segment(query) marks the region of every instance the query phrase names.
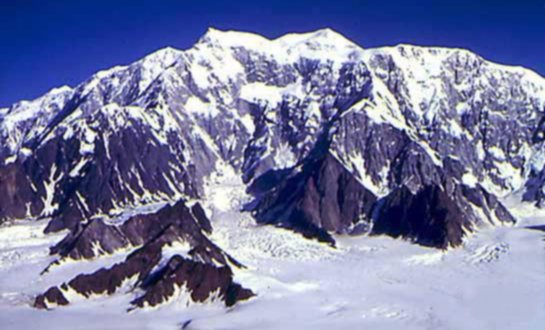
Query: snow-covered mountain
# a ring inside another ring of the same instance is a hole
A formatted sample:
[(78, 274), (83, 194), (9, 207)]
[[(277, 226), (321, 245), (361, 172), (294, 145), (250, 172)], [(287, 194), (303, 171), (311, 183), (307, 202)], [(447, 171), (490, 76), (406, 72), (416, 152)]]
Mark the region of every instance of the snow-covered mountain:
[(306, 34), (291, 34), (272, 40), (248, 33), (210, 29), (190, 50), (162, 49), (132, 64), (99, 72), (77, 86), (57, 88), (32, 101), (22, 101), (0, 112), (0, 222), (12, 222), (18, 219), (49, 219), (45, 232), (67, 231), (65, 238), (50, 250), (55, 259), (46, 271), (70, 259), (93, 259), (125, 251), (127, 257), (112, 267), (66, 279), (36, 298), (37, 308), (69, 303), (71, 296), (114, 293), (128, 280), (142, 292), (130, 305), (152, 306), (168, 300), (180, 287), (189, 290), (192, 301), (203, 301), (216, 294), (229, 305), (254, 294), (233, 281), (231, 267), (245, 267), (212, 241), (213, 225), (199, 203), (210, 199), (209, 181), (220, 173), (232, 172), (242, 180), (251, 198), (239, 209), (257, 222), (286, 228), (334, 245), (339, 234), (387, 235), (409, 239), (415, 243), (444, 249), (461, 245), (465, 236), (485, 226), (515, 223), (515, 219), (500, 200), (515, 195), (540, 206), (545, 200), (545, 79), (526, 69), (494, 64), (466, 50), (409, 46), (364, 49), (329, 28)]

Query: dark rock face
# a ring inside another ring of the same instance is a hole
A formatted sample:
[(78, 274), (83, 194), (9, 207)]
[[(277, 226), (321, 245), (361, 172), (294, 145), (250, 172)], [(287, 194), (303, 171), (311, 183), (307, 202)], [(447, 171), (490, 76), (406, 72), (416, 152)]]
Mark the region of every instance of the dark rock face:
[(195, 302), (203, 302), (213, 294), (217, 294), (217, 297), (225, 302), (226, 306), (233, 306), (237, 301), (248, 299), (255, 295), (250, 290), (242, 288), (239, 284), (233, 283), (232, 278), (233, 274), (228, 266), (218, 267), (208, 264), (192, 261), (179, 256), (174, 256), (169, 260), (167, 264), (142, 284), (145, 294), (131, 302), (138, 307), (151, 306), (155, 306), (165, 302), (169, 297), (173, 296), (174, 292), (176, 288), (187, 288), (188, 292), (191, 292), (191, 300)]
[(471, 206), (479, 208), (484, 213), (484, 217), (480, 217), (479, 215), (474, 215), (473, 223), (478, 224), (484, 221), (487, 221), (492, 224), (502, 223), (507, 224), (513, 224), (517, 221), (510, 213), (504, 205), (499, 201), (497, 197), (489, 193), (480, 186), (470, 187), (463, 185), (457, 190), (457, 193), (462, 195), (457, 197), (463, 208), (467, 208)]
[[(24, 218), (28, 211), (26, 203), (33, 198), (30, 197), (35, 193), (32, 189), (22, 169), (22, 164), (16, 162), (0, 168), (0, 193), (2, 197), (0, 200), (0, 213), (5, 214), (9, 214), (14, 218)], [(39, 206), (31, 205), (31, 212), (33, 207), (35, 209)]]
[(315, 237), (322, 241), (334, 244), (334, 240), (328, 232), (346, 233), (359, 222), (368, 221), (371, 209), (376, 200), (375, 196), (361, 185), (333, 155), (327, 153), (322, 156), (305, 163), (300, 171), (294, 170), (292, 174), (274, 186), (264, 191), (259, 192), (260, 198), (254, 207), (254, 215), (258, 222), (278, 225), (294, 229), (309, 237)]
[[(404, 237), (422, 245), (441, 248), (455, 247), (461, 244), (465, 232), (472, 232), (480, 222), (485, 220), (491, 223), (514, 223), (515, 220), (500, 202), (481, 188), (472, 188), (462, 185), (454, 185), (448, 184), (444, 187), (433, 185), (425, 186), (416, 192), (412, 192), (409, 188), (403, 186), (397, 189), (377, 203), (374, 213), (372, 235), (385, 234), (395, 237)], [(475, 212), (478, 208), (484, 216), (484, 220)]]
[(405, 237), (423, 245), (444, 248), (461, 244), (464, 228), (471, 229), (471, 224), (465, 213), (449, 195), (438, 186), (426, 186), (414, 195), (406, 186), (396, 190), (383, 200), (377, 212), (372, 231), (373, 234), (385, 234), (395, 237)]
[[(243, 266), (210, 241), (205, 234), (206, 228), (210, 229), (210, 223), (201, 206), (197, 203), (190, 209), (181, 201), (172, 206), (167, 205), (154, 214), (136, 215), (120, 225), (109, 225), (100, 219), (92, 220), (83, 228), (70, 234), (52, 249), (52, 253), (60, 254), (61, 259), (49, 267), (54, 267), (65, 258), (79, 259), (100, 257), (98, 254), (110, 254), (122, 248), (137, 247), (124, 261), (107, 268), (102, 268), (91, 274), (80, 274), (58, 288), (54, 287), (36, 298), (35, 306), (45, 308), (54, 303), (61, 305), (69, 304), (66, 299), (61, 299), (63, 290), (71, 289), (85, 297), (89, 297), (93, 294), (115, 294), (124, 283), (133, 281), (133, 288), (140, 288), (144, 293), (132, 303), (137, 307), (153, 306), (167, 301), (179, 287), (189, 292), (193, 302), (203, 302), (213, 293), (217, 293), (219, 299), (229, 306), (253, 296), (252, 292), (233, 282), (233, 276), (230, 266), (241, 267)], [(187, 256), (174, 255), (162, 266), (163, 250), (177, 242), (186, 243), (190, 249), (184, 252)]]
[(154, 266), (160, 262), (161, 258), (161, 250), (158, 244), (149, 244), (146, 248), (138, 250), (126, 258), (124, 262), (116, 264), (110, 268), (103, 268), (91, 274), (80, 274), (66, 284), (61, 285), (61, 288), (72, 288), (77, 292), (88, 298), (93, 294), (113, 294), (120, 288), (124, 281), (136, 276), (137, 280), (141, 280), (148, 276)]
[[(108, 225), (101, 219), (90, 220), (87, 224), (83, 224), (73, 232), (67, 235), (64, 239), (51, 249), (51, 253), (58, 254), (62, 257), (69, 257), (73, 259), (91, 258), (96, 257), (100, 254), (110, 254), (116, 250), (130, 246), (134, 247), (142, 245), (151, 240), (160, 237), (165, 237), (167, 243), (176, 240), (188, 241), (193, 246), (205, 245), (210, 248), (210, 254), (216, 261), (225, 263), (225, 259), (222, 253), (201, 231), (210, 232), (211, 226), (200, 205), (196, 204), (191, 208), (186, 207), (182, 200), (173, 205), (166, 205), (156, 213), (136, 215), (119, 225)], [(196, 211), (198, 217), (194, 214), (192, 210)]]
[(60, 306), (68, 305), (69, 303), (59, 288), (55, 287), (50, 287), (44, 294), (40, 295), (35, 299), (34, 306), (36, 308), (42, 309), (46, 309), (52, 304)]
[(526, 190), (523, 196), (523, 201), (534, 202), (537, 206), (542, 207), (545, 200), (545, 189), (543, 189), (543, 185), (545, 182), (545, 168), (540, 170), (532, 169), (529, 175), (529, 178), (525, 185)]
[[(95, 143), (94, 156), (87, 161), (76, 149), (76, 155), (72, 156), (66, 155), (67, 160), (59, 163), (69, 163), (76, 159), (84, 164), (76, 177), (69, 177), (74, 168), (66, 167), (57, 187), (60, 192), (53, 201), (60, 206), (52, 215), (53, 219), (48, 227), (48, 231), (55, 231), (76, 226), (81, 218), (91, 216), (103, 210), (107, 212), (117, 208), (116, 204), (129, 206), (145, 202), (161, 201), (161, 198), (153, 198), (160, 193), (164, 193), (168, 199), (181, 194), (188, 196), (197, 196), (197, 191), (189, 177), (194, 171), (182, 165), (188, 163), (184, 156), (184, 145), (176, 145), (168, 147), (152, 141), (156, 139), (145, 127), (139, 132), (127, 130), (111, 136), (108, 142), (103, 142), (100, 132)], [(56, 145), (62, 145), (61, 141), (53, 141)], [(175, 186), (170, 182), (184, 182)], [(175, 163), (179, 164), (176, 168), (170, 165)], [(147, 173), (157, 173), (151, 176)], [(173, 152), (176, 147), (180, 147)]]

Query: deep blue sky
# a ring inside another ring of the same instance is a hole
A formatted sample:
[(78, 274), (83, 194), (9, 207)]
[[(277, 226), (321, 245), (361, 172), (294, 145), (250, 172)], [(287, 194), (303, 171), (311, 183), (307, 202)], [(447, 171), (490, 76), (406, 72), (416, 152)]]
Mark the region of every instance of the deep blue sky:
[(339, 0), (287, 1), (265, 0), (242, 1), (124, 0), (53, 0), (49, 1), (11, 0), (0, 0), (0, 106), (6, 106), (18, 100), (34, 98), (53, 87), (65, 84), (74, 86), (98, 70), (121, 64), (127, 64), (157, 49), (168, 46), (184, 49), (189, 47), (211, 26), (221, 29), (234, 29), (257, 32), (269, 37), (276, 37), (288, 32), (313, 30), (324, 27), (331, 27), (366, 48), (401, 43), (448, 46), (468, 48), (491, 60), (507, 64), (524, 65), (545, 75), (545, 0), (469, 0), (343, 1)]

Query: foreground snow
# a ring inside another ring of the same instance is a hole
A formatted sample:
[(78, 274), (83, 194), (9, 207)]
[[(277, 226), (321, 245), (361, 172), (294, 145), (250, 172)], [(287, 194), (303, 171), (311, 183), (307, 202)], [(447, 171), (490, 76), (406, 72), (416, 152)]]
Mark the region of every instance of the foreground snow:
[(186, 324), (188, 329), (334, 329), (360, 329), (542, 329), (545, 322), (545, 250), (544, 233), (523, 228), (528, 225), (545, 223), (545, 216), (530, 207), (510, 202), (513, 211), (522, 221), (515, 227), (485, 228), (467, 240), (462, 248), (443, 252), (384, 237), (338, 237), (338, 249), (333, 249), (285, 230), (256, 225), (250, 217), (237, 211), (246, 200), (241, 183), (227, 170), (211, 179), (207, 187), (208, 205), (214, 225), (213, 239), (248, 267), (235, 273), (237, 281), (257, 293), (258, 297), (227, 310), (218, 304), (183, 306), (172, 304), (155, 309), (127, 313), (124, 308), (131, 296), (97, 297), (88, 301), (49, 311), (36, 310), (31, 307), (32, 298), (52, 284), (77, 272), (85, 272), (121, 259), (123, 254), (88, 262), (67, 263), (40, 277), (39, 272), (52, 260), (47, 254), (48, 247), (63, 235), (43, 236), (42, 230), (45, 223), (23, 223), (0, 228), (0, 329), (30, 329), (39, 324), (41, 329), (180, 329)]

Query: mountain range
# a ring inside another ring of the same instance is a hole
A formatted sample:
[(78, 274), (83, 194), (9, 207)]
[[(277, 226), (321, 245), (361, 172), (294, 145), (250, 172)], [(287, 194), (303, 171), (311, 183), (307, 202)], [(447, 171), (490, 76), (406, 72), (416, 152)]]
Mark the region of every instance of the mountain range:
[(34, 307), (45, 308), (70, 304), (74, 297), (119, 293), (128, 282), (137, 293), (126, 309), (161, 305), (183, 290), (191, 302), (220, 300), (229, 307), (256, 294), (233, 280), (233, 269), (246, 267), (213, 241), (214, 224), (205, 203), (210, 197), (210, 178), (230, 171), (241, 180), (249, 197), (237, 212), (250, 215), (256, 224), (280, 227), (335, 247), (338, 237), (385, 235), (443, 250), (459, 247), (467, 237), (484, 227), (512, 225), (518, 220), (502, 203), (507, 197), (541, 206), (545, 203), (545, 79), (530, 70), (492, 63), (467, 50), (406, 45), (364, 49), (329, 28), (304, 34), (289, 34), (272, 40), (250, 33), (209, 29), (190, 50), (162, 49), (131, 64), (100, 71), (77, 86), (57, 88), (32, 101), (22, 101), (0, 111), (0, 223), (8, 224), (24, 219), (47, 220), (46, 233), (62, 233), (65, 237), (49, 249), (53, 259), (43, 274), (64, 263), (124, 253), (124, 258), (112, 265), (68, 278), (35, 297)]

